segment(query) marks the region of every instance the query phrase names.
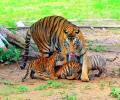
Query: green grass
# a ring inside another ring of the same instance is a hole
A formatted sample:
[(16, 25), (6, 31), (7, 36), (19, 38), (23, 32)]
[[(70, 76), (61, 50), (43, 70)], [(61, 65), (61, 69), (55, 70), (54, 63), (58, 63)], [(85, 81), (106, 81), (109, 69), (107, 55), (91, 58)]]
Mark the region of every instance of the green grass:
[[(8, 80), (4, 81), (2, 81), (1, 79), (0, 84), (4, 84), (2, 85), (4, 86), (0, 87), (0, 95), (3, 96), (8, 96), (12, 94), (24, 93), (25, 92), (37, 90), (41, 90), (50, 89), (51, 88), (52, 89), (65, 88), (66, 85), (70, 85), (69, 84), (61, 82), (60, 82), (53, 80), (49, 80), (44, 84), (39, 85), (35, 88), (27, 88), (26, 86), (13, 83), (10, 82), (12, 81), (6, 81)], [(51, 95), (54, 93), (52, 92), (45, 94), (47, 97), (47, 95)]]
[(13, 85), (18, 84), (13, 82), (12, 81), (0, 79), (0, 84), (9, 85)]
[(91, 84), (87, 83), (82, 85), (81, 84), (80, 89), (81, 91), (86, 90), (92, 89), (91, 88)]
[(37, 90), (43, 90), (48, 88), (48, 85), (47, 84), (43, 84), (38, 86), (34, 89)]
[(42, 96), (45, 97), (54, 95), (54, 93), (57, 93), (53, 90), (49, 90), (48, 92), (44, 92)]
[(52, 80), (48, 80), (47, 83), (49, 87), (54, 88), (62, 88), (66, 85), (62, 82), (60, 82)]
[[(28, 90), (26, 86), (22, 85), (15, 85), (11, 84), (13, 85), (9, 84), (4, 84), (0, 89), (0, 95), (4, 96), (8, 96), (12, 94), (16, 94), (26, 92)], [(8, 83), (8, 82), (7, 81), (7, 83)]]
[(15, 86), (11, 86), (7, 85), (8, 86), (3, 86), (0, 90), (0, 95), (7, 96), (11, 94), (15, 94), (20, 92), (18, 90)]
[(101, 90), (104, 89), (105, 85), (105, 83), (102, 79), (100, 82), (100, 88)]
[[(0, 22), (0, 26), (15, 27), (15, 23), (20, 20), (28, 22), (30, 21), (37, 20), (43, 17), (51, 15), (59, 15), (64, 17), (68, 19), (75, 19), (79, 20), (86, 19), (101, 19), (105, 18), (120, 19), (120, 10), (119, 12), (120, 6), (120, 0), (19, 0), (21, 1), (15, 0), (0, 0), (0, 17), (1, 21)], [(30, 25), (33, 23), (31, 22), (32, 23), (27, 23)]]
[(64, 83), (55, 81), (53, 80), (48, 80), (46, 84), (42, 84), (36, 87), (35, 90), (44, 90), (50, 88), (56, 88), (54, 89), (59, 88), (63, 88), (65, 86)]
[(71, 93), (73, 94), (69, 95), (64, 91), (65, 92), (60, 92), (61, 98), (63, 100), (77, 100), (76, 93)]
[(19, 92), (26, 92), (28, 90), (24, 85), (20, 85), (17, 87)]
[(94, 46), (92, 45), (88, 45), (88, 49), (95, 52), (104, 52), (106, 50), (106, 46), (102, 45), (98, 45)]

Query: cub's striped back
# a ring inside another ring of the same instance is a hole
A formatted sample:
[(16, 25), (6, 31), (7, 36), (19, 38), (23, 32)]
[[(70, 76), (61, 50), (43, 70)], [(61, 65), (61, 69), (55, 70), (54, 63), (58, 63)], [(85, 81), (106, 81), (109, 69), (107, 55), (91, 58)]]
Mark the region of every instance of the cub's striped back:
[[(32, 61), (28, 66), (26, 73), (27, 74), (23, 77), (22, 81), (24, 81), (28, 75), (29, 74), (29, 70), (31, 70), (30, 76), (32, 79), (39, 78), (45, 80), (52, 79), (56, 79), (56, 77), (54, 75), (54, 68), (56, 65), (56, 63), (59, 59), (59, 61), (63, 59), (61, 55), (60, 54), (55, 52), (55, 53), (48, 58), (44, 57), (41, 57), (37, 59)], [(35, 76), (36, 75), (38, 76)]]

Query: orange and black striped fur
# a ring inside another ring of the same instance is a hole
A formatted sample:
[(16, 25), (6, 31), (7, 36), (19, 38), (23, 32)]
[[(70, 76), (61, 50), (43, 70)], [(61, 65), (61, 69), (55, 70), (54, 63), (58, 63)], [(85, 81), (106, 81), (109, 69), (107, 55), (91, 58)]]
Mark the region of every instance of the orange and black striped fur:
[[(23, 82), (27, 77), (29, 73), (29, 70), (31, 70), (30, 76), (32, 79), (36, 79), (37, 78), (45, 80), (51, 79), (55, 79), (58, 78), (54, 76), (54, 69), (56, 65), (57, 60), (58, 61), (61, 61), (63, 59), (61, 55), (62, 54), (59, 54), (55, 52), (55, 53), (48, 58), (44, 57), (41, 57), (35, 60), (34, 60), (29, 64), (25, 75), (22, 79)], [(36, 75), (38, 76), (35, 76)]]
[(71, 80), (72, 79), (77, 79), (78, 75), (79, 77), (79, 72), (80, 74), (82, 69), (80, 63), (74, 62), (69, 62), (63, 65), (55, 72), (55, 76), (61, 78), (66, 79), (64, 78), (69, 79)]
[[(20, 68), (23, 69), (25, 68), (28, 57), (29, 52), (30, 38), (32, 37), (38, 48), (41, 55), (44, 55), (44, 57), (49, 57), (53, 52), (57, 50), (63, 54), (64, 55), (65, 55), (64, 42), (66, 38), (67, 38), (72, 41), (76, 37), (80, 34), (81, 37), (82, 35), (82, 34), (79, 29), (79, 27), (73, 24), (64, 18), (60, 16), (50, 16), (43, 18), (39, 20), (30, 27), (27, 32), (25, 44), (26, 44), (25, 47), (25, 51), (23, 65), (20, 65)], [(82, 36), (81, 38), (83, 38)]]

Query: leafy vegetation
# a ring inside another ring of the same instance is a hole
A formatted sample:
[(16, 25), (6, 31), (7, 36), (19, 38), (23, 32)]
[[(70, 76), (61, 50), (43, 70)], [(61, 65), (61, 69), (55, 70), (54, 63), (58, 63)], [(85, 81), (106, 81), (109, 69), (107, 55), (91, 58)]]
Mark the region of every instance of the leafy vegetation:
[(9, 61), (9, 62), (13, 61), (17, 61), (19, 58), (20, 54), (20, 50), (14, 47), (10, 47), (12, 48), (7, 49), (7, 51), (3, 51), (0, 47), (0, 62), (4, 62)]
[(21, 1), (15, 0), (1, 0), (0, 3), (0, 19), (2, 19), (0, 22), (0, 26), (2, 25), (10, 27), (15, 27), (15, 22), (21, 20), (27, 22), (31, 21), (32, 22), (28, 23), (29, 25), (33, 23), (33, 21), (37, 20), (43, 17), (51, 15), (58, 15), (63, 16), (68, 19), (75, 19), (79, 20), (86, 19), (105, 19), (103, 18), (109, 19), (107, 18), (118, 19), (119, 21), (120, 17), (120, 11), (119, 13), (120, 5), (120, 0), (83, 0), (46, 0), (19, 0)]
[(117, 98), (119, 100), (120, 100), (120, 89), (118, 88), (111, 88), (110, 95), (111, 96)]

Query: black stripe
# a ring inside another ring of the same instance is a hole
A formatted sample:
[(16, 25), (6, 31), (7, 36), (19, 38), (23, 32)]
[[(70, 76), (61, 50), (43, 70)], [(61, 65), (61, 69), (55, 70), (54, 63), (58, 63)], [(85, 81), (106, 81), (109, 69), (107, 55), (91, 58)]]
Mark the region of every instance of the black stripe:
[[(61, 53), (61, 49), (59, 48), (61, 48), (59, 40), (59, 35), (58, 38), (57, 37), (56, 34), (58, 34), (58, 30), (61, 28), (59, 26), (61, 21), (64, 19), (60, 17), (62, 19), (59, 19), (58, 23), (55, 25), (54, 30), (56, 29), (57, 30), (53, 32), (55, 33), (54, 36), (55, 37), (57, 38), (56, 40), (57, 43), (56, 44), (58, 45), (58, 49)], [(57, 42), (57, 40), (58, 40), (58, 41)]]
[[(46, 18), (47, 17), (43, 18), (41, 22), (42, 24), (43, 25), (44, 25), (44, 20), (45, 22)], [(42, 26), (42, 27), (43, 27), (44, 26)]]
[(49, 20), (49, 28), (51, 24), (51, 18), (52, 20), (53, 16), (50, 16), (48, 22)]
[(59, 35), (60, 37), (61, 33), (63, 27), (66, 21), (67, 23), (67, 20), (64, 20), (61, 30)]

